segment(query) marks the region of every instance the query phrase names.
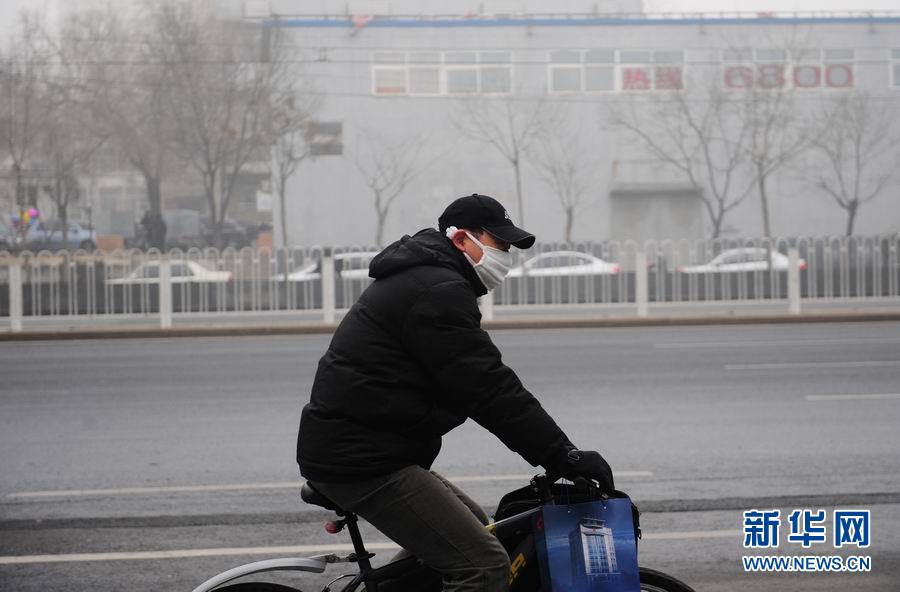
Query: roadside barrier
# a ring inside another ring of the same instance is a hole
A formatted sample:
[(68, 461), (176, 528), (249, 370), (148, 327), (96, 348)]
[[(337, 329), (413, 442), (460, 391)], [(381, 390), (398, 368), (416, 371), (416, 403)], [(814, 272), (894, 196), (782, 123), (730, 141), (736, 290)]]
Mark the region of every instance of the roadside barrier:
[[(496, 312), (526, 307), (626, 307), (637, 316), (649, 316), (658, 306), (683, 304), (700, 310), (724, 303), (782, 303), (790, 314), (800, 314), (803, 302), (834, 300), (881, 301), (900, 299), (900, 235), (865, 237), (834, 237), (744, 240), (618, 241), (540, 244), (524, 252), (516, 251), (516, 265), (502, 286), (480, 301), (485, 320), (493, 318)], [(349, 308), (370, 282), (367, 266), (378, 249), (358, 246), (337, 248), (319, 247), (279, 250), (235, 249), (150, 250), (0, 253), (0, 318), (6, 317), (10, 331), (17, 332), (34, 319), (157, 318), (164, 329), (183, 315), (208, 316), (212, 321), (241, 313), (304, 312), (308, 318), (333, 323), (339, 311)]]

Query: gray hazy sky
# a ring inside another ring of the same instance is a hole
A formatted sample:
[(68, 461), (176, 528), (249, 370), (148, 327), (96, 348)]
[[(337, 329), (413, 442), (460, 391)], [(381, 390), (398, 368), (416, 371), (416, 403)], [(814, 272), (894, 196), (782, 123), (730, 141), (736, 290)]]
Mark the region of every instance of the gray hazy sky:
[[(765, 11), (866, 10), (900, 10), (900, 0), (718, 0), (644, 0), (645, 9), (650, 12), (674, 12)], [(77, 4), (80, 0), (0, 0), (0, 35), (6, 36), (17, 13), (23, 6), (32, 9), (41, 8), (55, 15), (57, 5), (63, 2), (67, 5)]]

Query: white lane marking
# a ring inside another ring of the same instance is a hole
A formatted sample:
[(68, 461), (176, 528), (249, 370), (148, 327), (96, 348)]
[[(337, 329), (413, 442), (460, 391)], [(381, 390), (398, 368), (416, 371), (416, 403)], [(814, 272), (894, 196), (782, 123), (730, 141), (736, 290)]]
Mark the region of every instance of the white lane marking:
[[(6, 499), (30, 499), (60, 497), (78, 497), (172, 493), (214, 492), (223, 491), (245, 491), (275, 489), (298, 489), (303, 482), (299, 480), (294, 482), (284, 482), (237, 484), (146, 487), (103, 489), (58, 490), (22, 492), (7, 494)], [(483, 482), (521, 481), (528, 483), (534, 474), (522, 475), (487, 475), (446, 477), (454, 483)], [(653, 475), (652, 471), (617, 471), (614, 476), (624, 478), (648, 477)]]
[(900, 361), (892, 360), (885, 361), (845, 361), (823, 362), (804, 362), (782, 363), (740, 364), (731, 364), (725, 365), (725, 370), (753, 370), (807, 368), (846, 368), (869, 367), (877, 367), (900, 366)]
[(175, 486), (146, 487), (103, 489), (58, 490), (23, 492), (8, 494), (6, 498), (17, 499), (56, 497), (78, 497), (120, 495), (132, 495), (166, 493), (233, 491), (273, 489), (299, 488), (301, 481), (295, 482), (238, 484)]
[(825, 395), (809, 395), (805, 396), (805, 400), (810, 401), (841, 401), (864, 400), (883, 400), (900, 399), (900, 393), (884, 393), (880, 394), (847, 394)]
[[(334, 544), (332, 545), (310, 545), (234, 548), (214, 548), (129, 552), (91, 553), (38, 555), (18, 556), (0, 556), (0, 564), (17, 564), (63, 562), (112, 561), (123, 560), (152, 560), (243, 555), (293, 555), (353, 551), (353, 544)], [(389, 542), (366, 543), (367, 550), (386, 550), (399, 549), (399, 545)]]
[(728, 347), (763, 347), (784, 346), (789, 345), (793, 346), (846, 345), (887, 344), (900, 343), (900, 338), (873, 338), (869, 339), (819, 339), (797, 340), (763, 340), (729, 341), (687, 342), (671, 342), (653, 343), (652, 348), (657, 349), (711, 348)]
[[(351, 544), (334, 544), (332, 545), (311, 545), (237, 548), (214, 548), (129, 552), (58, 554), (11, 556), (0, 556), (0, 565), (30, 564), (41, 563), (134, 560), (155, 560), (227, 556), (264, 555), (294, 555), (353, 551)], [(710, 531), (695, 531), (652, 533), (644, 534), (642, 540), (710, 539), (739, 537), (743, 532), (739, 530), (712, 530)], [(395, 550), (400, 547), (392, 542), (375, 542), (366, 544), (367, 549), (376, 551)]]

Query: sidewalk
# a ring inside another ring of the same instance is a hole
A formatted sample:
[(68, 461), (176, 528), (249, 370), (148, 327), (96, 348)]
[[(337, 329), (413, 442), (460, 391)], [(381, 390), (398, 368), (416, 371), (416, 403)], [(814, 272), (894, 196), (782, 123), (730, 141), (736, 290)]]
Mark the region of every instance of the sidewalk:
[[(483, 319), (482, 326), (486, 329), (533, 329), (704, 325), (790, 323), (900, 321), (900, 299), (884, 300), (803, 301), (800, 315), (789, 315), (786, 302), (737, 302), (690, 304), (650, 303), (647, 316), (637, 316), (634, 304), (509, 307), (495, 306), (492, 319)], [(159, 328), (159, 316), (59, 317), (24, 318), (22, 333), (12, 333), (7, 317), (0, 326), (0, 341), (219, 336), (328, 334), (333, 332), (337, 323), (322, 323), (320, 310), (294, 312), (173, 314), (173, 327), (168, 329)], [(338, 311), (338, 318), (346, 311)]]

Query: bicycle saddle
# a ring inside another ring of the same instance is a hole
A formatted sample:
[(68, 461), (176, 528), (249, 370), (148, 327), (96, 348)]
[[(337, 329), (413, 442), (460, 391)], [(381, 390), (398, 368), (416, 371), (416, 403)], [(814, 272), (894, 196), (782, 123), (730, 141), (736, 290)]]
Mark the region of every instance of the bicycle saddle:
[(335, 512), (339, 514), (344, 514), (347, 512), (313, 487), (308, 483), (304, 483), (301, 487), (300, 496), (307, 503), (319, 506)]

